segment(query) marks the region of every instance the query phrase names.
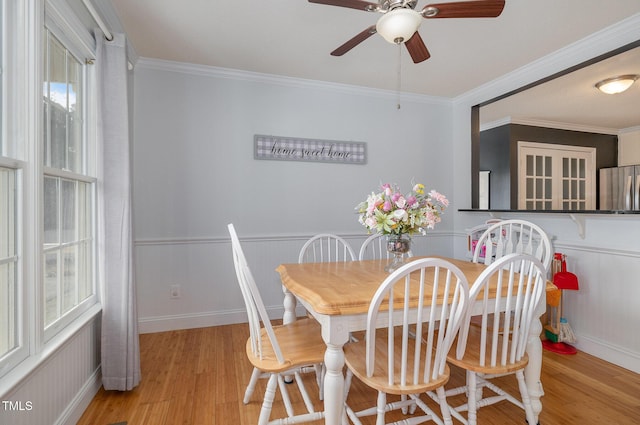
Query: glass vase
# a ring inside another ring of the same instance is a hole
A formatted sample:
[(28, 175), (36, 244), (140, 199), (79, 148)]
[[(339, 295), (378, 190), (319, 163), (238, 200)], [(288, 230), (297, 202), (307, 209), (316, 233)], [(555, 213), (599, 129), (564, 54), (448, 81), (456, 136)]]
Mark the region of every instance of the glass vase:
[(411, 248), (411, 238), (406, 234), (391, 234), (387, 236), (387, 243), (386, 248), (392, 260), (385, 268), (385, 271), (391, 273), (403, 265), (405, 260), (405, 254), (409, 252)]

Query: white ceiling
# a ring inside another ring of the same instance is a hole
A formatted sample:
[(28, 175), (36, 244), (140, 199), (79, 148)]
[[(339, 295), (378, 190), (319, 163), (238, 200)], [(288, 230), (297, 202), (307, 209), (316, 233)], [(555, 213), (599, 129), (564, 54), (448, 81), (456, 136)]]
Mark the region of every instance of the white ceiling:
[[(390, 90), (396, 90), (398, 82), (398, 47), (388, 43), (377, 33), (341, 57), (330, 56), (329, 52), (377, 21), (379, 14), (347, 8), (309, 3), (305, 0), (111, 0), (136, 53), (141, 57), (174, 61)], [(432, 19), (423, 21), (419, 31), (431, 54), (431, 59), (414, 65), (404, 47), (401, 52), (401, 91), (412, 93), (453, 98), (635, 14), (640, 13), (640, 0), (618, 0), (607, 2), (600, 0), (507, 0), (503, 13), (499, 18), (467, 19)], [(431, 1), (419, 0), (416, 9), (420, 10)]]

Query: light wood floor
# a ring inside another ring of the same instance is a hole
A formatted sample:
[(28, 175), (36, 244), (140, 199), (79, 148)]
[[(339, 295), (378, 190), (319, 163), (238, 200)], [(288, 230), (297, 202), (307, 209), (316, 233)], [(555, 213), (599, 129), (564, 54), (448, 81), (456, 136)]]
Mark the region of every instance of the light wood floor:
[[(128, 425), (148, 424), (153, 425), (185, 424), (256, 425), (266, 381), (261, 380), (248, 406), (242, 403), (245, 386), (249, 379), (251, 368), (244, 351), (248, 332), (247, 324), (223, 326), (140, 335), (142, 383), (131, 392), (117, 392), (100, 390), (77, 425), (107, 425), (126, 421)], [(544, 351), (542, 377), (545, 393), (540, 421), (541, 425), (589, 425), (593, 424), (632, 425), (640, 423), (640, 375), (602, 361), (584, 353), (565, 356)], [(479, 424), (484, 425), (526, 425), (523, 411), (507, 402), (479, 410)], [(375, 404), (375, 393), (354, 380), (348, 400), (355, 409)], [(463, 375), (453, 368), (450, 385), (461, 384)], [(272, 414), (282, 416), (284, 410), (278, 394)], [(307, 387), (311, 394), (317, 395), (316, 380), (309, 376)], [(515, 377), (500, 378), (516, 391)], [(294, 401), (301, 403), (294, 385), (289, 389)], [(374, 419), (362, 423), (374, 424)], [(324, 421), (317, 421), (312, 424), (321, 425)], [(322, 405), (319, 401), (316, 406), (321, 409)], [(387, 414), (387, 421), (394, 416)], [(398, 412), (396, 419), (403, 418)], [(457, 399), (450, 399), (453, 405)]]

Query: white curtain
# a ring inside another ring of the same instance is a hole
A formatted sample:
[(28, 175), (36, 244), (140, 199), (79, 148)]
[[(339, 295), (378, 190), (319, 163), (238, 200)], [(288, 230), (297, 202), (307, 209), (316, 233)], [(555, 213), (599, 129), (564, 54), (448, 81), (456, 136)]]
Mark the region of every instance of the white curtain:
[(141, 378), (136, 305), (136, 290), (134, 276), (132, 215), (131, 203), (132, 197), (132, 181), (130, 137), (128, 103), (128, 83), (126, 49), (126, 39), (124, 34), (113, 34), (113, 41), (107, 41), (100, 31), (96, 31), (99, 103), (97, 118), (99, 131), (99, 148), (102, 153), (102, 161), (98, 166), (99, 193), (98, 220), (102, 283), (102, 358), (101, 363), (103, 387), (108, 390), (130, 390), (139, 384)]

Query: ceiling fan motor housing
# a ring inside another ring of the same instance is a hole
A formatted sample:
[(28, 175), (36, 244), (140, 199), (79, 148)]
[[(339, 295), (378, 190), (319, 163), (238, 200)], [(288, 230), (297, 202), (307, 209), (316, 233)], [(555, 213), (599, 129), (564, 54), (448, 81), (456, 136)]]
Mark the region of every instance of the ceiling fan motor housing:
[(415, 9), (418, 0), (383, 0), (380, 5), (380, 11), (385, 12), (399, 8)]

